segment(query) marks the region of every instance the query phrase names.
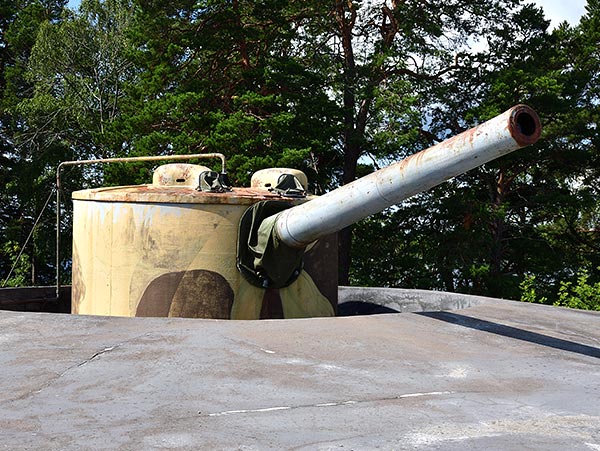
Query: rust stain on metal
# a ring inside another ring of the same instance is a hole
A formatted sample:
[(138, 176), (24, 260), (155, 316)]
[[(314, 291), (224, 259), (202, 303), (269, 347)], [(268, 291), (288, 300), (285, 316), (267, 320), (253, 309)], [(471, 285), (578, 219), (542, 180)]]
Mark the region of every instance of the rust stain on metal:
[[(479, 131), (476, 127), (467, 131), (460, 135), (454, 136), (448, 139), (443, 142), (443, 147), (451, 152), (458, 153), (465, 147), (465, 143), (472, 147), (475, 136)], [(440, 143), (410, 156), (395, 164), (397, 164), (400, 171), (405, 171), (409, 166), (413, 165), (417, 168), (424, 165), (428, 157), (436, 152), (442, 143)]]
[[(518, 145), (522, 147), (533, 144), (539, 139), (541, 132), (541, 124), (538, 116), (534, 110), (525, 105), (517, 105), (511, 109), (509, 119), (505, 126)], [(476, 136), (482, 132), (482, 127), (476, 126), (458, 135), (451, 137), (443, 142), (443, 147), (452, 152), (459, 153), (466, 145), (473, 147)], [(423, 164), (429, 154), (436, 151), (440, 143), (410, 156), (398, 163), (398, 170), (403, 171), (414, 164), (417, 168)]]
[(199, 176), (201, 172), (210, 170), (207, 167), (199, 165), (195, 165), (184, 163), (173, 163), (160, 166), (154, 171), (152, 184), (156, 186), (186, 186), (192, 188), (197, 188), (199, 181)]
[(73, 192), (73, 199), (82, 200), (115, 202), (148, 203), (180, 203), (203, 204), (217, 204), (250, 205), (263, 200), (289, 200), (274, 193), (270, 193), (264, 189), (242, 188), (233, 188), (231, 192), (218, 193), (202, 192), (192, 188), (181, 186), (174, 187), (170, 186), (141, 185), (137, 186), (131, 186), (108, 188), (100, 188)]
[[(323, 234), (333, 233), (365, 217), (391, 205), (396, 204), (419, 192), (429, 189), (451, 178), (536, 141), (540, 137), (541, 127), (538, 117), (532, 109), (524, 105), (518, 105), (490, 120), (411, 156), (400, 162), (366, 176), (338, 189), (326, 194), (308, 205), (302, 205), (283, 212), (278, 218), (276, 226), (279, 237), (289, 246), (299, 247), (313, 241)], [(332, 205), (338, 206), (335, 210)]]
[(277, 185), (279, 177), (283, 174), (291, 174), (299, 181), (306, 191), (308, 188), (308, 180), (305, 174), (300, 170), (288, 168), (269, 168), (267, 169), (259, 170), (252, 175), (251, 182), (251, 188), (257, 188), (265, 190), (269, 188), (273, 188)]
[(420, 153), (414, 154), (404, 159), (398, 163), (397, 162), (399, 171), (404, 171), (411, 164), (414, 159), (416, 159), (418, 155), (422, 153), (423, 152), (418, 152)]
[[(476, 128), (472, 129), (470, 129), (466, 131), (464, 135), (461, 136), (468, 142), (470, 146), (473, 146), (474, 139), (478, 129)], [(460, 136), (462, 135), (457, 135)]]
[(539, 117), (533, 109), (525, 105), (518, 105), (513, 108), (509, 119), (508, 128), (513, 139), (521, 146), (526, 146), (535, 143), (540, 137), (542, 129)]

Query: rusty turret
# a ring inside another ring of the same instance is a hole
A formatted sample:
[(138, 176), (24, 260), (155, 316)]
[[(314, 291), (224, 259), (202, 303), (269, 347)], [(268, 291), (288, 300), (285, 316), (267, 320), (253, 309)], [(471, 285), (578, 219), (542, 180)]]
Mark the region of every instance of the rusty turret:
[[(272, 169), (255, 174), (251, 188), (230, 188), (225, 175), (225, 157), (220, 154), (211, 155), (223, 160), (220, 174), (205, 167), (179, 163), (158, 168), (151, 185), (91, 189), (73, 193), (74, 208), (72, 305), (74, 313), (131, 316), (171, 316), (249, 319), (268, 317), (334, 316), (337, 300), (337, 255), (336, 232), (347, 226), (453, 177), (538, 140), (541, 130), (539, 118), (531, 108), (520, 104), (493, 119), (410, 157), (319, 197), (306, 195), (307, 183), (305, 175), (293, 169)], [(66, 165), (117, 161), (117, 159), (62, 163)], [(168, 157), (148, 157), (154, 160)]]

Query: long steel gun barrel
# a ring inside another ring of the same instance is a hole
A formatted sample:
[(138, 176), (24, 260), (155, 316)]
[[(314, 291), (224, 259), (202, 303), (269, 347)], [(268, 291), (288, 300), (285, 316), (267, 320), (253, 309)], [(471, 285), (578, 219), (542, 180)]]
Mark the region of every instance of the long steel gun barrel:
[(279, 213), (275, 223), (275, 234), (286, 246), (300, 249), (321, 237), (338, 231), (372, 214), (379, 212), (416, 194), (431, 188), (449, 179), (520, 148), (534, 143), (539, 139), (541, 132), (540, 120), (535, 111), (526, 105), (517, 105), (500, 115), (480, 125), (400, 161), (308, 202)]

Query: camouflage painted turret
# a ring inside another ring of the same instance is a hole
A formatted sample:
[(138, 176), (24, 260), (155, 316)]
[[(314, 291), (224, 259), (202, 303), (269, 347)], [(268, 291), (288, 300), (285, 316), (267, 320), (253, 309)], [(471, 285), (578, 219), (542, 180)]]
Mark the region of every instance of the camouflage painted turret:
[(408, 158), (319, 197), (306, 195), (307, 179), (300, 171), (282, 168), (260, 171), (255, 174), (250, 188), (230, 188), (225, 176), (205, 167), (180, 163), (159, 167), (151, 185), (91, 189), (73, 193), (74, 211), (72, 304), (74, 313), (131, 316), (171, 316), (246, 319), (334, 315), (337, 302), (337, 231), (433, 186), (519, 148), (536, 142), (541, 132), (540, 120), (530, 107), (519, 105), (489, 121)]

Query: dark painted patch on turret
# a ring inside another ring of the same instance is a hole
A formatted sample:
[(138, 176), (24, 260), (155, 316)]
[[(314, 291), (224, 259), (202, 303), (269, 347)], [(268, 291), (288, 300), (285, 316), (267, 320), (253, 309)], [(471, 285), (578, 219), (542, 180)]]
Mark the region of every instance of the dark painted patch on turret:
[(226, 279), (216, 272), (205, 270), (193, 270), (168, 273), (162, 275), (152, 281), (145, 290), (137, 307), (136, 317), (176, 317), (199, 318), (228, 319), (233, 301), (234, 293)]

